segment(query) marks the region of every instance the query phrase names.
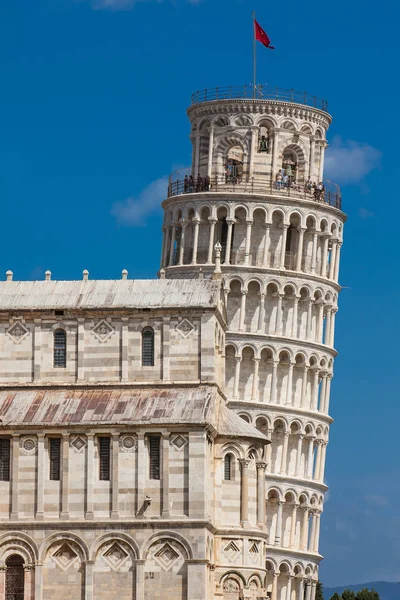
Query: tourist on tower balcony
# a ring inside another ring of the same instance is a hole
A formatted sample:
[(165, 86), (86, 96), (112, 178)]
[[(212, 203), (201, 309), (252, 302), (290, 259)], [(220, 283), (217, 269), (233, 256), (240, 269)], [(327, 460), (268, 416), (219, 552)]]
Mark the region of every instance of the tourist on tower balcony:
[(203, 191), (203, 179), (200, 174), (199, 172), (197, 176), (197, 180), (196, 191), (198, 192)]
[(194, 188), (194, 182), (193, 177), (191, 174), (188, 179), (189, 189), (189, 193), (193, 192)]
[(184, 193), (188, 193), (189, 189), (189, 182), (188, 177), (189, 176), (185, 175), (184, 180)]
[(282, 172), (280, 168), (277, 173), (275, 179), (276, 189), (279, 190), (281, 189), (282, 183)]
[(312, 191), (313, 185), (310, 177), (308, 177), (307, 181), (305, 183), (305, 190), (307, 193), (311, 193)]
[(205, 191), (209, 191), (210, 189), (210, 178), (208, 174), (205, 176), (204, 183), (204, 187)]

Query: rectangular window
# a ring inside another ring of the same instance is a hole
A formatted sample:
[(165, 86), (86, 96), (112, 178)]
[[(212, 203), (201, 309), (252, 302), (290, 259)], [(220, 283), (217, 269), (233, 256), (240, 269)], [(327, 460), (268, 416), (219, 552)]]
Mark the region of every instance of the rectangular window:
[(60, 481), (61, 465), (61, 438), (50, 438), (49, 442), (50, 446), (49, 445), (50, 468), (50, 480)]
[(153, 436), (149, 436), (149, 479), (160, 480), (160, 436)]
[(10, 481), (10, 439), (4, 438), (0, 438), (0, 481)]
[(99, 476), (100, 480), (109, 481), (110, 479), (110, 437), (99, 437)]

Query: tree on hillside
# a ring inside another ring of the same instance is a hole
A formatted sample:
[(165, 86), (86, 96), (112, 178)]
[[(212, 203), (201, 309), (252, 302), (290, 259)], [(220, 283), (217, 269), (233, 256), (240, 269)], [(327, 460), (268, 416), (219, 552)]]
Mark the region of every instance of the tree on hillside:
[[(321, 582), (319, 580), (317, 583), (316, 589), (316, 593), (315, 600), (324, 600), (323, 591), (323, 587)], [(365, 599), (360, 599), (363, 600)], [(366, 600), (368, 600), (367, 598)]]
[(345, 589), (342, 594), (342, 600), (356, 600), (356, 597), (355, 592), (349, 589)]
[(341, 596), (340, 596), (336, 593), (334, 593), (333, 596), (331, 596), (330, 600), (342, 600)]
[(356, 596), (356, 600), (380, 600), (379, 595), (374, 589), (370, 590), (365, 588), (358, 592)]

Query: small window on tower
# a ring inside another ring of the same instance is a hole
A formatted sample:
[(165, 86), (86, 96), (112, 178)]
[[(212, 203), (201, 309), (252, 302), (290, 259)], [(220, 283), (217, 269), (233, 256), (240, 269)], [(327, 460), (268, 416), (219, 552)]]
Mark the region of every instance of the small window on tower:
[(98, 437), (99, 445), (99, 479), (105, 481), (110, 481), (110, 437)]
[(49, 451), (50, 467), (49, 471), (50, 480), (60, 481), (61, 463), (61, 438), (50, 438), (49, 443)]
[(65, 330), (61, 329), (57, 329), (54, 333), (54, 367), (62, 368), (66, 368), (66, 334)]
[(149, 438), (149, 479), (160, 480), (160, 435), (150, 435)]
[(154, 330), (150, 327), (146, 327), (142, 333), (142, 366), (154, 366)]
[(10, 439), (6, 438), (0, 438), (0, 481), (10, 481)]
[(228, 481), (232, 479), (232, 454), (226, 454), (224, 458), (224, 480)]

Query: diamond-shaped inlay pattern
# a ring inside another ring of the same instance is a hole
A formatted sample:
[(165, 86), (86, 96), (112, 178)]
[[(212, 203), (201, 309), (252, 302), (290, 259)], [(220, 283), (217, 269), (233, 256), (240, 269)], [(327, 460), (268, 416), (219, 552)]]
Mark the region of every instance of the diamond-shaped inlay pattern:
[(73, 438), (72, 437), (70, 444), (76, 451), (80, 452), (86, 445), (86, 440), (81, 436), (77, 436)]
[(103, 555), (105, 560), (113, 570), (119, 569), (127, 559), (129, 555), (119, 544), (115, 542)]
[(20, 321), (15, 321), (6, 331), (7, 335), (16, 343), (19, 343), (28, 335), (29, 331), (24, 324)]
[(100, 342), (104, 342), (109, 339), (109, 337), (113, 334), (115, 330), (114, 329), (107, 321), (103, 320), (102, 320), (94, 327), (92, 331), (96, 337)]
[(228, 556), (229, 560), (233, 561), (237, 556), (240, 552), (240, 548), (234, 541), (230, 541), (224, 549), (224, 553)]
[(259, 546), (259, 542), (254, 541), (251, 545), (249, 549), (249, 553), (252, 561), (254, 562), (258, 561), (260, 550)]
[(171, 444), (178, 450), (180, 450), (185, 447), (188, 443), (188, 439), (185, 435), (178, 434), (171, 438)]
[(176, 329), (183, 338), (188, 338), (191, 334), (196, 328), (193, 323), (192, 323), (187, 319), (185, 318), (180, 321), (176, 327)]
[(64, 571), (71, 567), (72, 565), (78, 557), (77, 553), (66, 543), (65, 543), (53, 554), (53, 558), (60, 568)]
[(154, 559), (160, 564), (162, 568), (166, 571), (170, 570), (171, 568), (176, 562), (180, 557), (180, 556), (169, 543), (165, 543), (154, 555)]

